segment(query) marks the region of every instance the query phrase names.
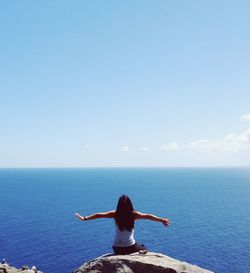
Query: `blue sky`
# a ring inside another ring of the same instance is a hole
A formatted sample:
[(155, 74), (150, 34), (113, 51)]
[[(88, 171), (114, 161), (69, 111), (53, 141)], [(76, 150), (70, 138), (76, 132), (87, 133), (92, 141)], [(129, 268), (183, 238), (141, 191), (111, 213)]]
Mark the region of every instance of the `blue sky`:
[(158, 166), (162, 167), (183, 166), (250, 166), (250, 32), (249, 1), (201, 1), (197, 0), (183, 1), (28, 1), (5, 1), (0, 4), (0, 155), (0, 167), (79, 167)]

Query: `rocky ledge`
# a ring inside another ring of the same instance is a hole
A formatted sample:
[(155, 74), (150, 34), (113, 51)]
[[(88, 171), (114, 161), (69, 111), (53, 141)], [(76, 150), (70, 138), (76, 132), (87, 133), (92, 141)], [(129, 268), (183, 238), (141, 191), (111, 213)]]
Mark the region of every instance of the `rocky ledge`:
[(5, 260), (4, 258), (3, 260), (0, 264), (0, 273), (41, 273), (43, 272), (36, 270), (38, 269), (34, 266), (33, 265), (30, 269), (28, 266), (23, 266), (19, 269), (16, 268), (9, 265)]
[(162, 254), (151, 252), (144, 254), (136, 253), (128, 255), (117, 255), (107, 254), (86, 263), (72, 273), (213, 273), (212, 271), (206, 270), (194, 265), (174, 259)]

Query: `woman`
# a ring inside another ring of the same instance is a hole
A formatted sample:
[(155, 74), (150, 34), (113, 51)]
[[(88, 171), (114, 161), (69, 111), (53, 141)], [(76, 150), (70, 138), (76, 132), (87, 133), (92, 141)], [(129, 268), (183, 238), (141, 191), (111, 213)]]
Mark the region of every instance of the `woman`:
[(138, 211), (134, 210), (132, 203), (130, 199), (127, 195), (122, 195), (119, 199), (117, 205), (116, 211), (113, 210), (111, 211), (101, 213), (97, 213), (87, 216), (82, 216), (78, 213), (74, 214), (82, 221), (92, 220), (100, 218), (114, 218), (116, 225), (116, 233), (113, 245), (113, 249), (116, 254), (128, 254), (140, 251), (143, 253), (146, 252), (145, 246), (137, 243), (134, 238), (134, 224), (135, 220), (146, 219), (162, 223), (166, 226), (170, 225), (170, 220), (166, 218), (161, 218), (157, 216), (150, 214), (142, 213)]

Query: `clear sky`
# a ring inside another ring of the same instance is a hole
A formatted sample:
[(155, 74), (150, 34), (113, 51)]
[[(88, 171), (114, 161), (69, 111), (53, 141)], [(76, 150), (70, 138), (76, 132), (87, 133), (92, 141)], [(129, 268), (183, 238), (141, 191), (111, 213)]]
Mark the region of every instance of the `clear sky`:
[(250, 2), (246, 0), (210, 0), (154, 1), (140, 0), (113, 1), (79, 0), (75, 1), (37, 0), (1, 1), (0, 11), (0, 167), (34, 167), (145, 166), (250, 166)]

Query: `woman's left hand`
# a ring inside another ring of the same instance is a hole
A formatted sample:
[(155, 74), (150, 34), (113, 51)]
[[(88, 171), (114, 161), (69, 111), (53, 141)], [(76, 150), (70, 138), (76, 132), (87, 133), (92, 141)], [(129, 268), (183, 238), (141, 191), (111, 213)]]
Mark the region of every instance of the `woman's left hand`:
[(85, 219), (83, 218), (85, 217), (82, 217), (79, 213), (75, 213), (75, 216), (81, 220)]

